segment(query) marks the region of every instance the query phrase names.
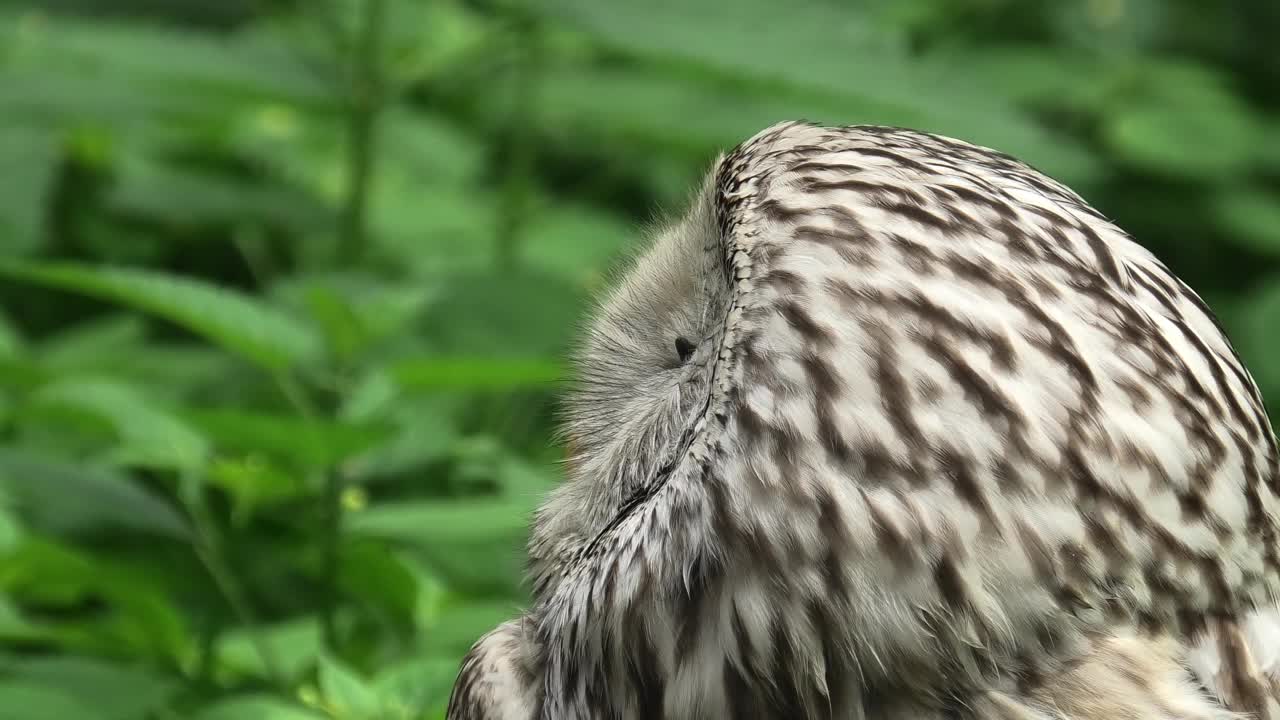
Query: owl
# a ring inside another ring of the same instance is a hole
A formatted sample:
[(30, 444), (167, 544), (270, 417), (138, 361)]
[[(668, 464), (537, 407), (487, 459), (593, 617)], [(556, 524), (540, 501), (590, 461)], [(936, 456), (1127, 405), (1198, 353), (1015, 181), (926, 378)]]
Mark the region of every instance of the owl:
[(1169, 269), (1069, 189), (1006, 154), (936, 135), (885, 127), (826, 127), (792, 121), (766, 129), (718, 159), (684, 217), (656, 235), (600, 305), (578, 353), (576, 383), (567, 405), (568, 476), (533, 517), (528, 553), (532, 602), (527, 611), (478, 640), (464, 661), (449, 704), (449, 720), (943, 720), (1224, 720), (1247, 712), (1262, 720), (1280, 720), (1280, 454), (1258, 390), (1208, 308)]

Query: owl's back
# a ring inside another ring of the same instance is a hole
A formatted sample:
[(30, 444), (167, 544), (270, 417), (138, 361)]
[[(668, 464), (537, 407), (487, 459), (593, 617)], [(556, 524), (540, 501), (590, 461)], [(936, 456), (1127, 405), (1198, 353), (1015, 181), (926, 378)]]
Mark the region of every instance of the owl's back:
[[(1269, 613), (1280, 595), (1280, 558), (1277, 554), (1277, 450), (1258, 390), (1202, 301), (1161, 263), (1064, 187), (1006, 156), (936, 136), (885, 128), (824, 128), (792, 124), (768, 130), (724, 160), (720, 176), (720, 223), (739, 264), (748, 266), (725, 436), (729, 520), (720, 526), (725, 548), (785, 548), (790, 552), (738, 554), (757, 583), (776, 577), (800, 578), (791, 617), (816, 597), (844, 597), (857, 631), (845, 634), (865, 674), (872, 658), (903, 658), (905, 665), (883, 661), (886, 683), (906, 672), (962, 674), (989, 657), (1034, 675), (1036, 662), (1071, 655), (1057, 646), (1114, 626), (1190, 640), (1223, 619), (1241, 621), (1259, 607)], [(821, 634), (817, 621), (794, 632)]]
[[(1040, 585), (1065, 610), (1127, 611), (1145, 625), (1177, 624), (1179, 613), (1233, 613), (1280, 592), (1275, 534), (1278, 454), (1257, 388), (1200, 299), (1158, 261), (1063, 187), (1004, 157), (933, 136), (874, 128), (831, 129), (789, 126), (782, 136), (739, 151), (749, 158), (725, 185), (725, 227), (752, 267), (739, 338), (730, 436), (743, 452), (740, 473), (780, 492), (791, 486), (839, 501), (850, 544), (907, 568), (922, 564), (956, 578), (936, 588), (938, 600), (953, 608), (983, 605), (977, 573), (1000, 556), (964, 557), (966, 553), (1006, 548), (1011, 572)], [(731, 186), (747, 176), (754, 186), (748, 198), (734, 197)]]
[(686, 430), (670, 443), (671, 461), (656, 465), (603, 521), (576, 518), (570, 490), (539, 516), (535, 547), (566, 547), (540, 591), (525, 648), (536, 671), (538, 717), (815, 718), (945, 714), (1018, 718), (1212, 718), (1220, 712), (1190, 684), (1184, 664), (1232, 708), (1280, 717), (1280, 548), (1280, 455), (1257, 388), (1204, 304), (1167, 268), (1069, 190), (1008, 156), (934, 135), (877, 127), (829, 128), (789, 122), (768, 129), (722, 158), (708, 190), (711, 214), (688, 221), (720, 260), (718, 270), (699, 285), (723, 287), (710, 365)]

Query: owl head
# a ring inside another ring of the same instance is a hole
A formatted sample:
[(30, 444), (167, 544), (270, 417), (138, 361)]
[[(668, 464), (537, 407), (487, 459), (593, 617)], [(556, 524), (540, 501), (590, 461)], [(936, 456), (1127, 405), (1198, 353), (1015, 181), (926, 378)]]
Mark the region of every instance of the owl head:
[(687, 437), (708, 400), (732, 289), (715, 216), (713, 177), (698, 190), (683, 217), (656, 227), (617, 273), (609, 292), (600, 299), (590, 320), (585, 324), (573, 360), (575, 380), (566, 399), (562, 433), (567, 451), (567, 478), (540, 510), (530, 544), (530, 562), (535, 588), (545, 586), (569, 560), (561, 552), (600, 531), (627, 501), (651, 485)]

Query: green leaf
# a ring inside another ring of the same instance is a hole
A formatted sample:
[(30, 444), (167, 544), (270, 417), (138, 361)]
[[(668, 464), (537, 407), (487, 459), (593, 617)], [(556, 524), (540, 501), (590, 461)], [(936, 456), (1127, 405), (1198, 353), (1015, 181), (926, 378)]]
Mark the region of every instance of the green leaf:
[[(49, 637), (38, 624), (27, 619), (22, 612), (6, 594), (0, 594), (0, 640), (9, 641), (17, 640), (24, 641), (48, 641)], [(0, 548), (0, 552), (8, 552), (11, 548), (7, 546)]]
[(60, 328), (54, 333), (42, 339), (39, 345), (40, 362), (61, 370), (78, 370), (91, 365), (103, 354), (116, 354), (124, 349), (133, 348), (145, 342), (146, 329), (144, 320), (135, 314), (111, 313), (87, 321)]
[(357, 599), (365, 606), (378, 609), (388, 614), (393, 621), (412, 622), (419, 598), (417, 578), (410, 568), (406, 567), (404, 560), (383, 542), (373, 541), (345, 542), (341, 554), (339, 582), (346, 596)]
[(366, 382), (361, 384), (350, 399), (351, 404), (343, 410), (352, 418), (384, 419), (396, 428), (389, 440), (351, 460), (343, 467), (352, 477), (365, 481), (396, 474), (420, 472), (427, 465), (447, 457), (457, 440), (458, 434), (451, 407), (440, 396), (406, 397), (392, 381), (379, 381), (386, 376), (377, 372)]
[(924, 93), (912, 93), (910, 87), (893, 87), (907, 71), (904, 39), (891, 28), (875, 25), (867, 12), (851, 8), (839, 8), (814, 0), (799, 0), (790, 4), (786, 13), (777, 13), (777, 6), (767, 0), (742, 0), (729, 12), (715, 0), (663, 0), (637, 5), (624, 2), (581, 0), (545, 0), (529, 5), (540, 12), (559, 17), (623, 49), (657, 59), (681, 58), (698, 61), (730, 72), (842, 92), (880, 92), (905, 102), (920, 103)]
[(381, 348), (382, 343), (402, 341), (414, 322), (436, 293), (430, 281), (389, 282), (387, 278), (368, 272), (337, 271), (299, 275), (274, 285), (272, 296), (287, 306), (303, 310), (324, 332), (330, 346), (338, 357), (352, 364), (359, 364), (364, 353)]
[(203, 467), (209, 456), (209, 444), (203, 436), (176, 416), (161, 409), (129, 385), (105, 379), (73, 378), (48, 384), (34, 394), (32, 400), (36, 405), (53, 406), (81, 412), (103, 419), (112, 426), (120, 444), (110, 455), (118, 463), (154, 468), (182, 470), (196, 470)]
[(1268, 192), (1256, 187), (1229, 185), (1219, 190), (1213, 200), (1212, 211), (1217, 220), (1229, 233), (1227, 237), (1245, 248), (1274, 257), (1280, 257), (1280, 193)]
[(519, 247), (522, 261), (528, 265), (565, 278), (585, 290), (594, 290), (601, 280), (601, 275), (622, 253), (624, 249), (634, 244), (641, 235), (640, 231), (622, 222), (615, 216), (581, 207), (558, 206), (536, 214), (530, 221)]
[(467, 598), (448, 607), (439, 614), (435, 622), (425, 629), (425, 643), (435, 652), (459, 658), (482, 636), (502, 623), (515, 617), (519, 612), (519, 606), (513, 602), (495, 602)]
[(536, 499), (527, 498), (444, 501), (397, 501), (374, 506), (348, 516), (347, 529), (354, 534), (387, 539), (416, 544), (446, 547), (452, 544), (518, 538), (525, 534)]
[(375, 250), (379, 256), (402, 263), (412, 275), (427, 278), (450, 272), (475, 271), (493, 267), (497, 251), (497, 241), (492, 220), (498, 213), (498, 201), (491, 193), (465, 186), (426, 191), (420, 188), (399, 187), (392, 185), (373, 203), (371, 225), (378, 238)]
[(329, 214), (319, 203), (303, 192), (286, 185), (269, 183), (238, 177), (229, 177), (206, 169), (187, 167), (142, 159), (120, 163), (107, 203), (112, 210), (180, 227), (197, 226), (203, 224), (224, 224), (234, 226), (247, 222), (255, 222), (282, 227), (301, 233), (318, 230), (329, 218)]
[(159, 316), (201, 335), (269, 369), (278, 370), (313, 359), (320, 344), (312, 330), (279, 310), (251, 297), (192, 278), (175, 276), (147, 270), (112, 267), (95, 267), (70, 263), (2, 263), (0, 275), (113, 301)]
[(21, 167), (21, 172), (0, 172), (0, 257), (26, 254), (38, 247), (43, 240), (45, 220), (50, 210), (48, 200), (61, 154), (61, 139), (57, 131), (46, 127), (20, 125), (0, 127), (0, 167), (15, 169)]
[(365, 680), (357, 675), (348, 667), (332, 656), (322, 655), (319, 662), (318, 675), (319, 685), (327, 706), (332, 714), (345, 720), (375, 720), (379, 712), (380, 703), (376, 692)]
[(1195, 182), (1217, 179), (1234, 179), (1255, 165), (1259, 151), (1268, 141), (1260, 121), (1249, 106), (1231, 90), (1227, 78), (1205, 65), (1165, 59), (1152, 60), (1138, 66), (1134, 83), (1140, 86), (1123, 105), (1103, 119), (1103, 138), (1119, 159), (1141, 169)]
[[(855, 124), (894, 125), (941, 133), (1010, 153), (1072, 184), (1094, 181), (1100, 170), (1098, 161), (1076, 141), (1046, 131), (1014, 111), (992, 112), (959, 100), (941, 107), (921, 107), (858, 94), (823, 94), (800, 88), (767, 86), (759, 88), (694, 76), (625, 67), (551, 67), (539, 82), (538, 125), (569, 136), (576, 145), (583, 136), (606, 138), (610, 153), (625, 153), (612, 147), (649, 146), (686, 153), (696, 159), (699, 169), (713, 159), (716, 151), (729, 148), (778, 121), (804, 119), (834, 125)], [(681, 113), (652, 113), (652, 107), (681, 107)], [(645, 166), (655, 160), (640, 153), (632, 162)], [(858, 78), (850, 76), (849, 87), (858, 87)], [(687, 195), (689, 182), (679, 190)]]
[(378, 445), (389, 437), (390, 431), (386, 424), (303, 418), (249, 411), (236, 408), (190, 409), (184, 415), (191, 424), (198, 428), (222, 450), (249, 453), (260, 453), (283, 459), (302, 468), (329, 468)]
[(39, 683), (24, 682), (20, 680), (0, 679), (0, 720), (104, 720), (93, 703), (76, 698), (67, 691)]
[(212, 463), (208, 470), (208, 482), (212, 485), (223, 488), (231, 495), (234, 501), (232, 520), (239, 527), (245, 526), (257, 510), (264, 507), (274, 507), (317, 492), (312, 476), (283, 468), (257, 455), (248, 455), (243, 457), (220, 457)]
[[(58, 624), (45, 624), (49, 644), (94, 654), (132, 657), (141, 662), (188, 663), (192, 661), (192, 642), (187, 632), (185, 619), (172, 604), (163, 580), (124, 566), (102, 553), (93, 554), (31, 536), (15, 549), (0, 556), (0, 590), (44, 608), (61, 610)], [(98, 613), (82, 613), (87, 602), (101, 607)]]
[(1097, 56), (1069, 47), (1003, 44), (982, 47), (960, 46), (953, 49), (954, 55), (935, 56), (934, 61), (948, 60), (953, 66), (965, 66), (967, 75), (979, 79), (983, 85), (1016, 102), (1056, 108), (1067, 107), (1077, 111), (1098, 111), (1116, 85), (1118, 72), (1109, 74), (1107, 64)]
[(432, 329), (433, 351), (441, 355), (469, 359), (476, 356), (541, 360), (562, 357), (576, 332), (576, 323), (581, 317), (586, 300), (585, 293), (562, 278), (530, 269), (514, 272), (452, 273), (443, 285), (437, 300), (421, 318), (422, 327)]
[(196, 713), (193, 720), (325, 720), (325, 716), (276, 697), (263, 694), (256, 695), (244, 695), (215, 702)]
[[(640, 4), (605, 0), (544, 0), (526, 3), (531, 10), (559, 18), (600, 38), (605, 44), (669, 66), (674, 58), (689, 61), (732, 77), (754, 81), (762, 94), (786, 97), (789, 88), (845, 104), (838, 116), (813, 115), (804, 104), (781, 105), (780, 115), (735, 138), (734, 144), (775, 121), (805, 118), (828, 123), (895, 124), (946, 134), (1013, 154), (1054, 175), (1076, 183), (1089, 179), (1097, 165), (1067, 138), (1050, 134), (1006, 98), (975, 82), (968, 73), (957, 73), (953, 59), (912, 57), (908, 38), (897, 28), (880, 23), (864, 8), (815, 0), (797, 0), (780, 13), (773, 0), (741, 0), (728, 13), (720, 0), (662, 0)], [(694, 126), (706, 124), (698, 116), (705, 109), (722, 119), (742, 107), (753, 118), (752, 105), (741, 106), (726, 97), (713, 95), (689, 105), (647, 104), (634, 117), (642, 121), (655, 119), (654, 107), (679, 107), (681, 112), (665, 114)], [(622, 90), (583, 97), (606, 111), (612, 101), (635, 107)], [(661, 79), (662, 72), (651, 66), (644, 76)]]
[(321, 652), (324, 644), (318, 619), (314, 616), (304, 616), (287, 622), (232, 630), (219, 638), (216, 649), (221, 674), (233, 678), (245, 675), (263, 678), (269, 677), (268, 668), (264, 666), (260, 647), (265, 647), (273, 666), (290, 679), (297, 679), (310, 667)]
[(0, 493), (0, 553), (6, 552), (14, 548), (20, 543), (25, 531), (10, 505), (13, 501), (9, 492), (8, 488), (3, 488), (3, 484), (0, 485), (3, 489)]
[(375, 690), (383, 700), (383, 707), (391, 718), (421, 718), (429, 711), (444, 706), (447, 701), (460, 666), (460, 656), (433, 654), (426, 657), (412, 657), (382, 668), (374, 682)]
[(1152, 106), (1132, 108), (1116, 114), (1104, 128), (1107, 142), (1121, 158), (1138, 167), (1158, 173), (1198, 180), (1208, 177), (1230, 177), (1242, 172), (1251, 162), (1255, 144), (1253, 128), (1237, 118), (1208, 108), (1196, 110), (1175, 110), (1168, 107)]
[(137, 720), (158, 709), (178, 690), (178, 683), (141, 668), (82, 657), (69, 656), (57, 657), (13, 657), (0, 658), (0, 674), (8, 679), (44, 686), (81, 702), (95, 710), (94, 717), (100, 720)]
[(101, 84), (132, 80), (138, 100), (145, 100), (151, 92), (168, 91), (205, 100), (210, 111), (233, 100), (285, 100), (316, 105), (328, 104), (333, 95), (300, 61), (278, 45), (265, 43), (251, 36), (229, 39), (222, 35), (141, 22), (121, 23), (104, 18), (82, 19), (41, 14), (38, 22), (13, 22), (12, 14), (2, 26), (12, 28), (3, 38), (18, 68), (52, 66), (61, 70), (84, 69)]
[(468, 184), (477, 180), (482, 166), (484, 148), (477, 137), (437, 115), (420, 112), (404, 106), (392, 106), (382, 121), (380, 140), (388, 155), (397, 160), (380, 167), (379, 188), (388, 183), (411, 185), (423, 191), (435, 187), (448, 187)]
[(1275, 330), (1280, 327), (1280, 277), (1273, 273), (1259, 283), (1256, 289), (1242, 296), (1238, 305), (1232, 314), (1235, 344), (1263, 393), (1273, 402), (1280, 397), (1280, 364), (1275, 359), (1280, 356), (1280, 335)]
[(65, 376), (85, 375), (114, 377), (130, 383), (135, 387), (144, 387), (158, 400), (177, 402), (194, 388), (204, 389), (247, 370), (241, 360), (215, 347), (184, 342), (157, 343), (147, 341), (147, 319), (135, 313), (125, 312), (105, 314), (71, 325), (43, 338), (33, 350), (34, 360), (47, 377), (27, 384), (26, 389)]
[(15, 503), (22, 517), (33, 528), (54, 533), (76, 534), (123, 530), (152, 533), (181, 540), (187, 540), (190, 532), (186, 520), (164, 500), (150, 493), (124, 476), (103, 468), (87, 466), (19, 449), (0, 448), (0, 486)]
[(432, 357), (399, 361), (391, 369), (392, 376), (404, 390), (454, 390), (504, 392), (522, 388), (551, 388), (563, 379), (564, 372), (560, 363), (551, 360), (532, 358), (525, 359), (513, 358), (472, 357), (464, 358), (455, 357), (437, 358)]

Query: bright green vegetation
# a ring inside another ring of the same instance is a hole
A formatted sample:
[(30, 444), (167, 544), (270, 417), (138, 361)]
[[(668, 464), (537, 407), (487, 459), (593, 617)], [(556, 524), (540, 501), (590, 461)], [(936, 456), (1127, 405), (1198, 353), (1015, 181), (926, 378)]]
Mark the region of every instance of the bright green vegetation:
[(1272, 0), (1065, 0), (1049, 4), (1010, 0), (522, 0), (52, 0), (0, 3), (0, 632), (0, 717), (4, 720), (395, 720), (440, 719), (458, 660), (476, 636), (520, 607), (521, 542), (529, 510), (559, 476), (554, 405), (566, 353), (592, 293), (661, 211), (676, 209), (717, 151), (780, 119), (895, 124), (943, 132), (1013, 153), (1070, 184), (1159, 254), (1215, 306), (1274, 404), (1280, 398), (1280, 4)]

